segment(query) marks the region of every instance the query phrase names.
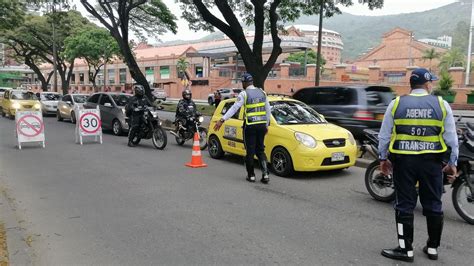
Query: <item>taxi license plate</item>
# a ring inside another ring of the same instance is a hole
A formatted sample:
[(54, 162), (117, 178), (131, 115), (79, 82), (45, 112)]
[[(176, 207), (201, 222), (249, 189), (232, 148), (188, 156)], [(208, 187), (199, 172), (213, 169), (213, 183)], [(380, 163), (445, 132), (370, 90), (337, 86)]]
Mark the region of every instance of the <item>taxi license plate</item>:
[(332, 153), (331, 161), (334, 162), (343, 161), (345, 157), (345, 154), (342, 152), (335, 152), (337, 153)]
[(376, 120), (383, 120), (384, 118), (384, 114), (377, 114), (375, 117)]

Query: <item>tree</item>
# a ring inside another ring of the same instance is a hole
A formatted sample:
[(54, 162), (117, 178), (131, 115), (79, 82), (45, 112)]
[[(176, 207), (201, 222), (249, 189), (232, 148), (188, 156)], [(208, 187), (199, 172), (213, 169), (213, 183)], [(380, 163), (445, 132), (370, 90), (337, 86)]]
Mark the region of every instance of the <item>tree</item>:
[[(212, 31), (216, 28), (222, 32), (232, 40), (243, 60), (247, 71), (253, 76), (255, 85), (262, 88), (267, 77), (278, 57), (282, 53), (281, 42), (278, 31), (282, 29), (283, 23), (295, 20), (302, 15), (310, 15), (319, 13), (321, 6), (321, 0), (275, 0), (271, 1), (263, 0), (238, 1), (200, 0), (179, 0), (183, 11), (181, 16), (188, 21), (190, 29), (197, 30), (202, 29)], [(353, 0), (344, 0), (340, 1), (325, 1), (324, 8), (326, 18), (341, 13), (335, 2), (347, 6), (352, 4)], [(263, 48), (264, 34), (271, 33), (273, 47), (269, 58), (265, 63), (263, 59)], [(250, 47), (241, 24), (241, 21), (255, 30), (255, 35), (253, 39), (252, 47)], [(384, 0), (361, 0), (358, 2), (367, 3), (370, 9), (382, 7)], [(220, 11), (220, 16), (214, 14)]]
[(463, 67), (465, 63), (465, 54), (458, 49), (454, 48), (445, 53), (441, 58), (441, 61), (439, 65), (440, 69), (445, 72), (446, 71), (451, 67)]
[(13, 27), (15, 27), (21, 23), (23, 19), (24, 13), (24, 5), (18, 0), (0, 0), (0, 30), (5, 29), (10, 29)]
[[(286, 60), (286, 61), (291, 62), (295, 62), (300, 63), (303, 67), (305, 63), (305, 52), (297, 52), (295, 53), (291, 53)], [(313, 50), (308, 50), (306, 58), (307, 64), (316, 64), (317, 60), (317, 53)], [(321, 64), (322, 68), (326, 63), (326, 60), (321, 56)]]
[(441, 96), (454, 96), (456, 95), (456, 91), (451, 89), (453, 85), (454, 81), (450, 74), (446, 71), (442, 71), (441, 74), (441, 79), (439, 80), (438, 87), (433, 91), (434, 95)]
[(87, 62), (89, 78), (93, 85), (94, 89), (96, 89), (96, 78), (102, 67), (106, 64), (111, 63), (114, 58), (121, 58), (120, 50), (117, 43), (107, 30), (94, 26), (90, 26), (75, 35), (67, 37), (64, 41), (65, 45), (63, 54), (67, 60), (71, 62), (76, 58), (82, 58)]
[(170, 29), (174, 34), (177, 31), (176, 18), (161, 0), (103, 0), (98, 0), (96, 7), (91, 1), (81, 0), (82, 4), (88, 12), (96, 18), (100, 23), (106, 27), (117, 42), (132, 77), (136, 82), (144, 86), (147, 96), (152, 97), (150, 86), (140, 69), (133, 54), (129, 41), (129, 36), (130, 30), (144, 40), (146, 33), (156, 36)]
[(423, 52), (422, 58), (425, 62), (425, 60), (429, 60), (430, 66), (429, 64), (429, 69), (431, 73), (432, 64), (432, 60), (440, 57), (441, 55), (440, 53), (435, 50), (435, 48), (430, 48), (432, 49), (428, 49), (424, 51)]

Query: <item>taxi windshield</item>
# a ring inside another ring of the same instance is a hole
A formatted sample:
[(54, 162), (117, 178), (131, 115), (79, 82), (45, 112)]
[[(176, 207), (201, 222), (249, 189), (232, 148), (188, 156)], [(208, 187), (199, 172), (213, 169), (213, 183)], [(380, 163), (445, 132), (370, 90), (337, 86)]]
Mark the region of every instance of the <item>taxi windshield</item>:
[(316, 124), (327, 123), (324, 118), (313, 109), (306, 105), (302, 103), (294, 101), (274, 101), (270, 102), (271, 110), (273, 116), (279, 125), (304, 124)]
[(37, 100), (37, 97), (33, 94), (35, 93), (30, 92), (20, 91), (13, 91), (12, 94), (11, 99), (16, 100)]

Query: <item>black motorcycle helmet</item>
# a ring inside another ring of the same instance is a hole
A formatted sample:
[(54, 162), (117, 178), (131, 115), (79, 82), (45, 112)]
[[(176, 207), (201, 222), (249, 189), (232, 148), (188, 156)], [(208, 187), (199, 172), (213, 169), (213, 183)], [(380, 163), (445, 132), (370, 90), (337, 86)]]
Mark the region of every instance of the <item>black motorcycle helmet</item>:
[(191, 100), (192, 96), (192, 94), (191, 90), (187, 89), (185, 89), (182, 93), (182, 95), (183, 99), (187, 100)]
[(135, 85), (134, 88), (134, 90), (135, 96), (139, 97), (143, 97), (145, 95), (145, 91), (143, 87), (144, 86), (139, 85)]

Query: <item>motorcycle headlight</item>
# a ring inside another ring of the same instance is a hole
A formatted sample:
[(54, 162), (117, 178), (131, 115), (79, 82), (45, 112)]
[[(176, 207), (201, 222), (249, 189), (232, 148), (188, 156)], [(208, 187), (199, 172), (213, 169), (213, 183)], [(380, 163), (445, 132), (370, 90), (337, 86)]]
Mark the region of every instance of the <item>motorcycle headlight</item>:
[(351, 132), (348, 132), (348, 138), (351, 145), (355, 145), (356, 143), (355, 139)]
[(12, 105), (12, 108), (15, 109), (20, 109), (21, 107), (21, 106), (18, 102), (14, 102)]
[(39, 109), (37, 110), (41, 109), (41, 104), (37, 103), (35, 104), (34, 105), (34, 109)]
[(125, 109), (121, 109), (122, 112), (125, 117), (126, 111)]
[(295, 132), (295, 137), (297, 141), (309, 148), (314, 148), (317, 146), (316, 141), (314, 138), (309, 135), (302, 133), (298, 132)]
[(198, 120), (201, 124), (204, 120), (204, 117), (203, 116), (199, 116)]

